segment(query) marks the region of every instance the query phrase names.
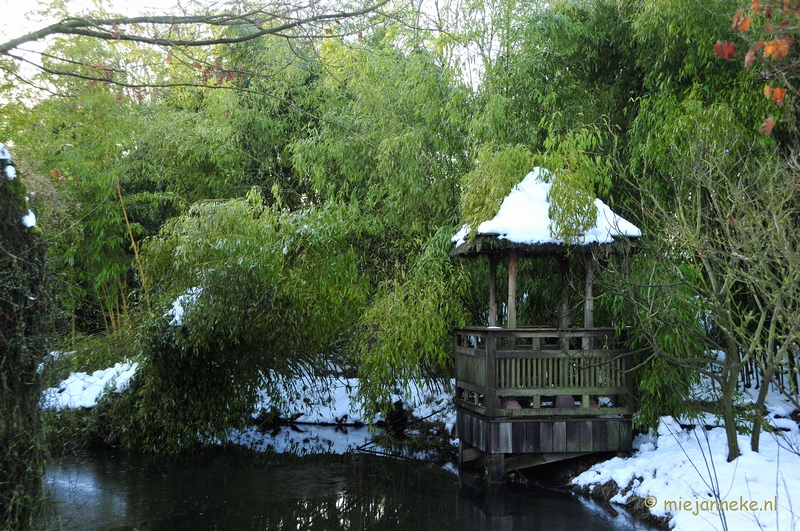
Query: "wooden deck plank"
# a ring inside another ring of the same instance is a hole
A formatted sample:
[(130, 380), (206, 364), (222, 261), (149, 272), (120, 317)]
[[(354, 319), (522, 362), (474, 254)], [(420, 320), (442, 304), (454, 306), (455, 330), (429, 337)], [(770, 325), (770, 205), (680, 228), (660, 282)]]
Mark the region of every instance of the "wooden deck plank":
[(512, 427), (510, 422), (496, 422), (490, 423), (491, 439), (491, 446), (488, 451), (492, 453), (512, 453)]
[(579, 421), (580, 427), (580, 451), (585, 452), (591, 452), (593, 444), (593, 431), (596, 421), (592, 420)]
[(580, 408), (561, 408), (548, 407), (537, 409), (532, 408), (514, 409), (495, 409), (495, 418), (502, 417), (518, 418), (535, 417), (563, 416), (576, 417), (587, 417), (591, 418), (600, 416), (619, 415), (624, 415), (628, 413), (628, 409), (624, 407), (614, 408), (590, 408), (586, 409)]
[(512, 453), (522, 453), (527, 452), (527, 431), (526, 423), (522, 422), (514, 422), (512, 425)]
[(597, 452), (602, 452), (607, 451), (608, 447), (607, 438), (607, 429), (606, 431), (607, 421), (598, 419), (598, 422), (593, 422), (592, 433), (592, 451)]
[(620, 444), (619, 451), (632, 451), (632, 425), (630, 420), (621, 420), (619, 423), (620, 428), (619, 431), (619, 440)]
[(544, 453), (553, 453), (553, 422), (540, 422), (540, 451)]
[(525, 422), (526, 430), (526, 446), (523, 451), (527, 453), (537, 453), (541, 451), (540, 446), (540, 422)]
[(620, 443), (619, 434), (619, 421), (615, 419), (611, 419), (606, 423), (607, 435), (607, 451), (615, 451), (619, 450)]
[(566, 435), (566, 421), (554, 421), (553, 424), (553, 452), (567, 452)]
[(576, 452), (580, 450), (580, 422), (573, 421), (571, 422), (566, 422), (566, 452)]

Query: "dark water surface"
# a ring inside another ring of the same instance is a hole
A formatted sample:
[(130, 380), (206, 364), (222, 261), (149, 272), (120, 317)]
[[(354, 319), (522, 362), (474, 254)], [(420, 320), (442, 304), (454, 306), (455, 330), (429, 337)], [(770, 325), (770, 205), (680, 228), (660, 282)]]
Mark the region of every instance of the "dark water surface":
[(466, 485), (452, 472), (433, 464), (368, 455), (254, 457), (220, 452), (183, 462), (113, 453), (100, 453), (62, 460), (47, 469), (48, 507), (47, 529), (115, 531), (130, 530), (348, 530), (352, 531), (383, 530), (501, 530), (548, 531), (577, 530), (595, 531), (655, 529), (579, 497), (517, 485), (493, 493), (484, 488)]

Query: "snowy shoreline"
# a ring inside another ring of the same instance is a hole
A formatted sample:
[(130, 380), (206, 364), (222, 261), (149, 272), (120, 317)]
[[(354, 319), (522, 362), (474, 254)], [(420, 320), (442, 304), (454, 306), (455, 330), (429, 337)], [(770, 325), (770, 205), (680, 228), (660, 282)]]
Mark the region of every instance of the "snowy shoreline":
[[(773, 433), (762, 433), (759, 453), (750, 450), (750, 435), (739, 435), (738, 440), (742, 455), (732, 462), (727, 463), (727, 439), (723, 428), (683, 427), (672, 417), (662, 417), (657, 432), (637, 436), (634, 442), (635, 453), (627, 458), (616, 457), (596, 465), (573, 479), (572, 484), (587, 492), (612, 488), (617, 493), (608, 500), (619, 505), (642, 505), (654, 517), (668, 522), (671, 528), (682, 531), (739, 530), (791, 530), (800, 528), (800, 427), (789, 417), (795, 409), (773, 389), (767, 401), (768, 417)], [(705, 418), (707, 424), (714, 424), (714, 418)]]

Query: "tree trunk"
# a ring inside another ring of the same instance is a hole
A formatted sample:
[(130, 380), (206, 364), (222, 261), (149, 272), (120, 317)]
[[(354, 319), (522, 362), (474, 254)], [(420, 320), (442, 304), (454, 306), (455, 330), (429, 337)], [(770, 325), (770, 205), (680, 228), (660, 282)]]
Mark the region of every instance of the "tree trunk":
[(761, 428), (766, 411), (764, 406), (770, 383), (774, 375), (775, 371), (774, 365), (770, 364), (763, 373), (758, 396), (754, 405), (755, 415), (751, 437), (751, 450), (755, 452), (759, 452), (759, 445)]
[(733, 399), (737, 386), (739, 367), (737, 363), (733, 363), (724, 369), (724, 373), (725, 379), (721, 389), (722, 394), (720, 402), (721, 409), (728, 446), (728, 452), (727, 461), (731, 462), (741, 455), (740, 449), (738, 443), (738, 435), (734, 412)]

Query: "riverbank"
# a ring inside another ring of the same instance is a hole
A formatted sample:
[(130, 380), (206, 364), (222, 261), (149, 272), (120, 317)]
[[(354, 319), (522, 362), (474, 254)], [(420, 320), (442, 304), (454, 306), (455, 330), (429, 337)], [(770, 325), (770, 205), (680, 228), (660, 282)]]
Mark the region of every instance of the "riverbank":
[(766, 404), (768, 411), (768, 431), (762, 434), (759, 452), (751, 451), (749, 434), (739, 434), (738, 440), (742, 455), (730, 463), (726, 461), (728, 447), (724, 430), (711, 415), (700, 419), (700, 425), (677, 421), (670, 417), (663, 417), (656, 432), (637, 436), (634, 441), (635, 452), (629, 457), (615, 457), (595, 465), (572, 480), (571, 484), (578, 490), (627, 508), (636, 514), (646, 513), (657, 522), (679, 531), (697, 531), (755, 529), (774, 531), (797, 528), (800, 524), (800, 440), (799, 416), (788, 400), (772, 388)]

